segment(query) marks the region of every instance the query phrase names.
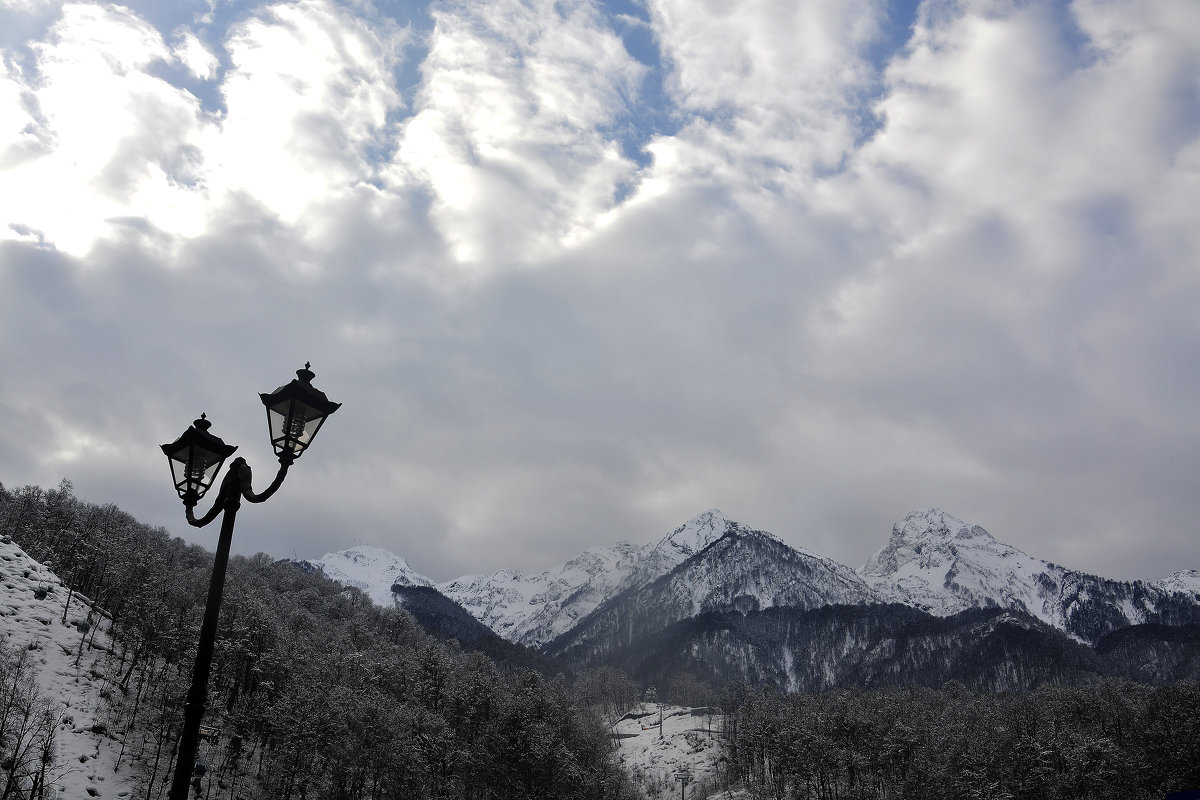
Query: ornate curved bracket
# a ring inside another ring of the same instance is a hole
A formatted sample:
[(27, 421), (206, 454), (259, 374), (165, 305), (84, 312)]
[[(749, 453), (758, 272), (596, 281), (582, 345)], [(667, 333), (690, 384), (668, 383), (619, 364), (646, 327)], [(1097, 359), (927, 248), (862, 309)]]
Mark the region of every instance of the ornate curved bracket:
[(195, 517), (194, 512), (195, 500), (185, 499), (185, 515), (188, 523), (195, 527), (204, 527), (216, 519), (222, 511), (229, 510), (236, 511), (240, 506), (239, 496), (252, 503), (260, 503), (270, 498), (281, 486), (294, 459), (290, 453), (285, 453), (279, 457), (280, 466), (272, 483), (261, 493), (255, 494), (252, 489), (252, 469), (241, 456), (232, 461), (220, 487), (217, 498), (212, 508), (200, 518)]
[(240, 477), (240, 494), (250, 503), (260, 503), (271, 497), (280, 487), (285, 478), (290, 466), (295, 458), (289, 453), (285, 453), (279, 456), (280, 465), (276, 475), (271, 484), (261, 494), (255, 494), (251, 489), (252, 471), (248, 464), (242, 458), (236, 459), (234, 463), (241, 461), (239, 473)]

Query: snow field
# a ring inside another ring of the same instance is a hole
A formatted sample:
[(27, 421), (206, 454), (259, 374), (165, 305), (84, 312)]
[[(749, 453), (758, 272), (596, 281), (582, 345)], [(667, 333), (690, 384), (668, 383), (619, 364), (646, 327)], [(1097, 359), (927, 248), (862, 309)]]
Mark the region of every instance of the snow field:
[(723, 715), (708, 712), (714, 710), (662, 705), (662, 733), (659, 728), (659, 705), (642, 702), (613, 725), (612, 732), (618, 743), (621, 766), (649, 798), (681, 798), (680, 783), (674, 776), (684, 770), (690, 775), (690, 781), (683, 789), (683, 800), (700, 800), (704, 798), (731, 797), (726, 792), (718, 791), (720, 772), (723, 768), (721, 735)]
[[(0, 537), (0, 640), (13, 657), (31, 659), (36, 694), (53, 721), (52, 760), (45, 776), (51, 799), (84, 800), (94, 797), (125, 798), (132, 796), (132, 773), (119, 773), (113, 768), (117, 743), (103, 735), (105, 728), (100, 710), (99, 681), (111, 643), (102, 617), (92, 612), (85, 597), (73, 595), (63, 623), (68, 591), (55, 574), (33, 559), (7, 537)], [(102, 625), (99, 631), (91, 630), (96, 624)]]

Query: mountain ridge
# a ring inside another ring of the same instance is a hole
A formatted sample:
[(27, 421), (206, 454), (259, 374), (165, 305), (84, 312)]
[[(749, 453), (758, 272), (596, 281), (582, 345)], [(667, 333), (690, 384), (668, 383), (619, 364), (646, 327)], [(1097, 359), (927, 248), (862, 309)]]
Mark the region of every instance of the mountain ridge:
[[(936, 507), (911, 511), (894, 525), (888, 541), (858, 570), (729, 519), (716, 508), (697, 515), (658, 540), (639, 546), (625, 542), (590, 548), (568, 562), (529, 576), (513, 568), (436, 583), (412, 570), (404, 559), (377, 548), (351, 548), (311, 563), (336, 580), (340, 571), (361, 588), (372, 581), (362, 574), (369, 562), (388, 566), (365, 589), (377, 604), (395, 604), (394, 585), (432, 586), (508, 641), (540, 648), (561, 648), (572, 631), (577, 645), (589, 637), (586, 626), (613, 627), (592, 618), (603, 608), (631, 624), (663, 623), (718, 610), (755, 610), (784, 605), (805, 608), (834, 603), (898, 603), (938, 616), (950, 616), (971, 608), (1001, 608), (1025, 613), (1081, 642), (1093, 643), (1121, 627), (1143, 624), (1183, 624), (1200, 621), (1200, 570), (1182, 570), (1159, 580), (1118, 581), (1073, 570), (1034, 557)], [(750, 560), (732, 574), (721, 558), (701, 557), (732, 536), (744, 545), (724, 551), (723, 560)], [(612, 612), (621, 597), (634, 598), (656, 611)], [(653, 587), (689, 564), (667, 589)]]
[(885, 599), (919, 608), (937, 616), (948, 616), (970, 608), (1000, 607), (1023, 611), (1081, 641), (1092, 642), (1113, 630), (1130, 625), (1160, 622), (1188, 622), (1191, 615), (1180, 608), (1179, 596), (1188, 597), (1191, 604), (1200, 604), (1199, 580), (1185, 570), (1156, 581), (1119, 581), (1071, 569), (1039, 559), (996, 539), (981, 526), (969, 524), (937, 508), (912, 511), (894, 525), (889, 541), (858, 571)]

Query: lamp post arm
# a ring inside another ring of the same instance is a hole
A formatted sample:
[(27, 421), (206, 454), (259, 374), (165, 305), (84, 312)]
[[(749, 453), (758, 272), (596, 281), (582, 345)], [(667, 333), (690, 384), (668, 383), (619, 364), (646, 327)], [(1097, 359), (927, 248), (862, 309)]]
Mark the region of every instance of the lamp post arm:
[(279, 456), (280, 465), (276, 475), (272, 482), (263, 492), (257, 494), (251, 489), (252, 475), (251, 468), (243, 460), (240, 469), (240, 492), (243, 498), (251, 503), (260, 503), (270, 498), (281, 486), (294, 459), (290, 453), (285, 453)]
[(249, 468), (245, 466), (245, 460), (239, 457), (232, 463), (223, 480), (212, 508), (200, 518), (196, 518), (194, 514), (195, 498), (184, 497), (185, 516), (188, 523), (195, 527), (203, 527), (214, 521), (221, 512), (230, 506), (231, 498), (235, 503), (241, 483), (239, 464), (248, 472)]

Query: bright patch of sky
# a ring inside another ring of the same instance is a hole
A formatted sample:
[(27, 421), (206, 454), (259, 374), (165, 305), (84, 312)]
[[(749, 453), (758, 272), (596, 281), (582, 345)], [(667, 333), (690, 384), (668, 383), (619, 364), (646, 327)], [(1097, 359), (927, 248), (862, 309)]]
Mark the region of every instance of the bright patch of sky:
[(616, 539), (651, 541), (707, 507), (849, 564), (861, 563), (909, 509), (937, 505), (1038, 557), (1119, 577), (1156, 577), (1195, 563), (1200, 502), (1188, 478), (1199, 468), (1200, 228), (1200, 7), (1190, 0), (1077, 0), (1067, 3), (990, 0), (574, 0), (112, 3), (2, 0), (0, 14), (0, 407), (0, 481), (53, 485), (66, 476), (85, 494), (187, 535), (155, 449), (204, 410), (262, 473), (270, 473), (253, 398), (311, 359), (323, 389), (346, 405), (238, 546), (310, 557), (361, 541), (387, 547), (436, 580), (509, 566), (535, 571)]

